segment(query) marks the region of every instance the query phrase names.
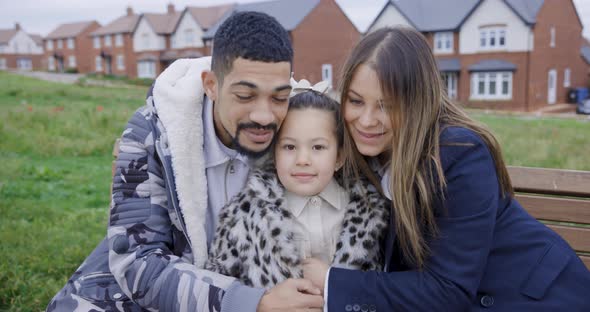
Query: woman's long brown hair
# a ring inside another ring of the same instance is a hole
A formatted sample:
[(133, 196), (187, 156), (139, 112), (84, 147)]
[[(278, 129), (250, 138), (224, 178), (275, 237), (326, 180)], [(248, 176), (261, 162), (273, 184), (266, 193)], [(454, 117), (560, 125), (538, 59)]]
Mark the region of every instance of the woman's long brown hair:
[[(423, 35), (415, 30), (403, 27), (379, 29), (365, 36), (353, 50), (343, 69), (340, 89), (343, 115), (348, 101), (349, 87), (356, 70), (361, 65), (367, 65), (375, 71), (379, 80), (383, 98), (388, 100), (386, 112), (390, 115), (393, 133), (391, 145), (390, 156), (385, 155), (390, 162), (390, 182), (389, 189), (392, 199), (392, 215), (398, 240), (405, 261), (418, 268), (422, 268), (429, 253), (427, 239), (438, 234), (434, 208), (444, 200), (446, 182), (440, 158), (440, 135), (444, 127), (457, 126), (472, 130), (481, 137), (488, 147), (494, 159), (502, 196), (512, 196), (512, 187), (498, 142), (486, 127), (470, 118), (467, 114), (446, 96), (435, 59), (427, 42)], [(346, 160), (344, 171), (345, 176), (358, 178), (361, 174), (367, 177), (380, 189), (377, 179), (368, 164), (364, 156), (360, 154), (350, 134), (350, 130), (347, 125), (345, 131), (344, 147)]]

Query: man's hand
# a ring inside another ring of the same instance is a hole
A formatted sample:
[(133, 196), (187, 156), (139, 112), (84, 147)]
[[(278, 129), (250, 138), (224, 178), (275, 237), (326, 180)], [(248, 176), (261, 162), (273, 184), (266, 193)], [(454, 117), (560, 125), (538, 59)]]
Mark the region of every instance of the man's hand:
[(309, 281), (304, 279), (288, 279), (283, 282), (275, 286), (264, 294), (257, 308), (257, 312), (267, 312), (310, 311), (314, 311), (321, 312), (323, 307), (324, 301), (321, 295), (321, 291)]
[(312, 282), (314, 286), (319, 287), (323, 293), (325, 285), (325, 281), (326, 275), (329, 269), (329, 266), (323, 262), (317, 259), (313, 258), (308, 258), (303, 261), (303, 272), (304, 278)]

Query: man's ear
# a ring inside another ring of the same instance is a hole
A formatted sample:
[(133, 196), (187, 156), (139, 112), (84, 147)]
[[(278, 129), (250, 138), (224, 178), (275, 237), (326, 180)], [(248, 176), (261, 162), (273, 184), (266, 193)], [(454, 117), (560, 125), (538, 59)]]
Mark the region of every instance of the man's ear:
[(201, 74), (202, 81), (205, 92), (205, 93), (210, 100), (214, 102), (217, 100), (217, 91), (218, 81), (216, 76), (214, 72), (212, 71), (203, 71)]

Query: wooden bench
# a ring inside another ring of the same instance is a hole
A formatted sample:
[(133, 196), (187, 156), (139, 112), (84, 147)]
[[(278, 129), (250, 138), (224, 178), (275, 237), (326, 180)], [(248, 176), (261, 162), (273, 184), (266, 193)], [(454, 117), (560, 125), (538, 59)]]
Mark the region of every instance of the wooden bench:
[(516, 198), (531, 215), (544, 223), (567, 241), (577, 253), (586, 266), (590, 270), (590, 172), (586, 171), (520, 167), (509, 166), (508, 169), (516, 195)]
[[(546, 224), (566, 240), (578, 254), (586, 266), (590, 269), (590, 171), (580, 171), (552, 169), (508, 166), (508, 170), (516, 193), (516, 198), (531, 215)], [(116, 160), (119, 149), (119, 139), (116, 139), (113, 150), (113, 155)], [(115, 160), (112, 164), (112, 174), (115, 174)]]

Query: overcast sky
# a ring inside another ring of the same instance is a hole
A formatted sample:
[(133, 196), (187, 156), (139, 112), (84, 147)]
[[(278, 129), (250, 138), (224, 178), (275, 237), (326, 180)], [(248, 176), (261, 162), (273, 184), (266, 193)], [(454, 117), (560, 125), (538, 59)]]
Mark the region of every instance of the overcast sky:
[[(95, 20), (104, 25), (124, 14), (127, 6), (131, 6), (135, 12), (165, 12), (168, 3), (173, 3), (177, 10), (182, 10), (186, 5), (199, 6), (204, 6), (235, 2), (256, 2), (261, 0), (49, 0), (0, 0), (0, 29), (14, 28), (14, 22), (19, 22), (27, 32), (40, 34), (44, 36), (60, 24), (79, 21)], [(379, 12), (387, 0), (336, 0), (360, 31), (364, 31)], [(590, 0), (574, 0), (580, 17), (584, 26), (584, 35), (590, 39)]]

